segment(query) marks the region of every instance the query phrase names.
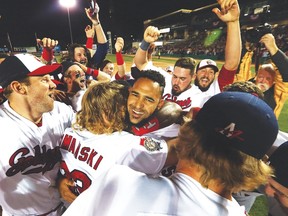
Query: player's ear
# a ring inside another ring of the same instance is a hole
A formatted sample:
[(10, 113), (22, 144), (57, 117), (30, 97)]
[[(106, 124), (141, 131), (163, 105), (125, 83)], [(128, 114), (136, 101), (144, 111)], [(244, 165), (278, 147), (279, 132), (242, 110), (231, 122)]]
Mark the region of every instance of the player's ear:
[(27, 90), (26, 85), (17, 81), (12, 81), (10, 85), (11, 89), (15, 92), (19, 93), (20, 94), (26, 94)]
[(195, 80), (196, 78), (196, 72), (192, 75), (192, 79)]
[(160, 99), (160, 100), (157, 107), (158, 110), (162, 108), (164, 104), (165, 101), (162, 99)]

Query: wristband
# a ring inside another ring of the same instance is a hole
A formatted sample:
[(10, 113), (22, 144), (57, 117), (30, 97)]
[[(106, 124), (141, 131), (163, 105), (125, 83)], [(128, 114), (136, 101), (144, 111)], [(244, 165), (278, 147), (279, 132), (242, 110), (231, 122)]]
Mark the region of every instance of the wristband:
[(91, 49), (92, 49), (93, 45), (93, 38), (87, 38), (86, 43), (86, 48)]
[(116, 52), (116, 59), (117, 65), (123, 65), (124, 64), (124, 60), (121, 52)]
[(126, 80), (126, 77), (124, 76), (122, 77), (120, 76), (118, 70), (117, 73), (115, 75), (115, 79), (118, 80)]
[(42, 57), (45, 61), (50, 62), (52, 61), (53, 57), (53, 50), (51, 49), (43, 48), (42, 55)]
[(94, 78), (97, 78), (99, 74), (99, 71), (97, 69), (87, 68), (86, 75), (90, 75)]
[(143, 39), (141, 43), (140, 48), (145, 51), (147, 51), (150, 45), (151, 44), (147, 42)]

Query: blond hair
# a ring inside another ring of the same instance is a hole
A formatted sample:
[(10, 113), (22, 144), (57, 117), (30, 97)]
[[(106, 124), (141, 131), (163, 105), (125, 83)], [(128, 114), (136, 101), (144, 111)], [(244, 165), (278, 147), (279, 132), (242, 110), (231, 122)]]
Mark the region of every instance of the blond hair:
[[(76, 115), (76, 122), (71, 126), (75, 129), (83, 130), (86, 129), (91, 132), (95, 134), (110, 134), (116, 131), (123, 131), (126, 127), (125, 116), (127, 104), (128, 92), (128, 87), (118, 83), (114, 82), (109, 82), (90, 86), (85, 93), (82, 100), (82, 107), (80, 111)], [(109, 122), (109, 124), (106, 123)]]

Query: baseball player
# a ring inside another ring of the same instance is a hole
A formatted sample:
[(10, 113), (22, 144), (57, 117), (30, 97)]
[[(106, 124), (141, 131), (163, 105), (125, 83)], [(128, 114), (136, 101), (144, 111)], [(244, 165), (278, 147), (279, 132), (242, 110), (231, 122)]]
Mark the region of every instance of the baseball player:
[(59, 102), (55, 102), (53, 98), (53, 93), (56, 86), (52, 81), (50, 76), (61, 72), (61, 65), (43, 65), (37, 57), (29, 54), (17, 54), (14, 56), (10, 56), (5, 59), (0, 66), (0, 84), (3, 88), (4, 96), (8, 99), (0, 107), (0, 126), (2, 142), (2, 149), (0, 152), (0, 204), (3, 209), (3, 215), (60, 215), (59, 211), (62, 204), (59, 193), (56, 187), (56, 179), (59, 168), (61, 156), (59, 149), (60, 141), (65, 129), (70, 125), (74, 117), (74, 113), (71, 107)]
[[(93, 182), (97, 181), (97, 178), (101, 172), (105, 171), (115, 164), (127, 165), (133, 169), (142, 172), (153, 175), (159, 173), (165, 165), (169, 165), (176, 164), (177, 158), (173, 151), (173, 144), (172, 139), (166, 142), (149, 136), (137, 136), (122, 130), (128, 129), (125, 115), (127, 107), (128, 88), (117, 82), (109, 82), (96, 85), (89, 88), (83, 96), (81, 111), (76, 114), (76, 121), (72, 128), (66, 129), (61, 145), (61, 151), (63, 159), (61, 166), (61, 172), (67, 179), (71, 179), (72, 181), (63, 180), (69, 184), (75, 195), (78, 195), (88, 188)], [(147, 78), (142, 78), (144, 86), (155, 92), (160, 93), (161, 85)], [(63, 197), (69, 202), (73, 201), (74, 196), (70, 194), (68, 197)], [(147, 73), (147, 76), (155, 77), (155, 72), (144, 72), (143, 75)], [(148, 100), (154, 100), (152, 97)]]
[[(196, 72), (194, 75), (194, 71), (196, 64), (192, 58), (181, 58), (177, 60), (174, 66), (174, 70), (172, 76), (160, 68), (153, 67), (147, 60), (147, 51), (151, 43), (155, 42), (160, 34), (158, 28), (150, 26), (145, 30), (143, 40), (135, 55), (134, 61), (138, 69), (140, 70), (152, 68), (161, 72), (165, 77), (166, 81), (166, 85), (162, 99), (175, 102), (181, 106), (183, 110), (188, 111), (193, 107), (202, 107), (205, 102), (212, 96), (221, 92), (223, 87), (228, 84), (233, 82), (238, 65), (240, 61), (242, 45), (241, 46), (240, 26), (239, 22), (240, 10), (234, 7), (230, 7), (225, 14), (214, 8), (213, 11), (227, 26), (227, 35), (225, 51), (225, 62), (219, 73), (218, 77), (216, 79), (216, 72), (218, 72), (218, 68), (216, 64), (213, 60), (207, 59), (200, 61), (196, 68)], [(229, 1), (218, 1), (222, 8), (230, 4)], [(194, 83), (192, 86), (191, 84), (194, 78)]]
[(123, 215), (127, 216), (140, 215), (171, 215), (184, 216), (188, 215), (203, 216), (213, 216), (217, 215), (226, 216), (246, 216), (244, 207), (240, 206), (232, 196), (232, 193), (243, 189), (252, 190), (267, 181), (268, 177), (272, 175), (272, 169), (266, 164), (261, 159), (270, 147), (276, 137), (278, 130), (277, 120), (272, 110), (265, 102), (251, 94), (240, 92), (224, 92), (211, 97), (204, 105), (197, 115), (195, 120), (190, 121), (181, 126), (176, 147), (179, 158), (176, 174), (168, 178), (162, 176), (154, 178), (123, 166), (115, 165), (97, 178), (93, 186), (78, 196), (63, 215), (79, 214), (84, 215)]

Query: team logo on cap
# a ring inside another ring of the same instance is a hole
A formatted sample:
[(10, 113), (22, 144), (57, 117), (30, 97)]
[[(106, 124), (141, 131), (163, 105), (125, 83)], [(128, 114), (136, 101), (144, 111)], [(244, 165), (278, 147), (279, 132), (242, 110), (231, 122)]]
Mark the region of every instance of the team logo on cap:
[(206, 63), (208, 65), (214, 65), (214, 64), (211, 60), (207, 60)]
[(244, 141), (244, 138), (240, 137), (241, 134), (243, 134), (243, 131), (239, 130), (236, 130), (235, 127), (235, 123), (230, 123), (228, 126), (223, 129), (219, 128), (216, 128), (216, 131), (222, 134), (228, 138), (230, 139), (234, 139), (235, 138), (241, 141)]
[(149, 137), (144, 137), (146, 138), (141, 138), (140, 143), (142, 145), (149, 151), (157, 151), (155, 150), (160, 151), (158, 150), (162, 149), (160, 145), (160, 142), (153, 139)]

